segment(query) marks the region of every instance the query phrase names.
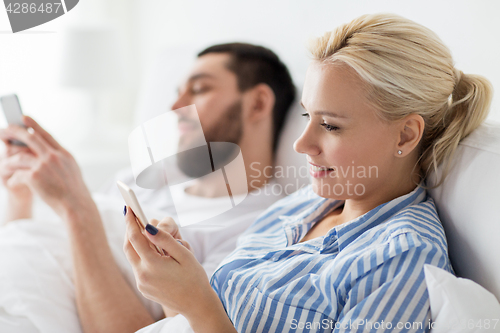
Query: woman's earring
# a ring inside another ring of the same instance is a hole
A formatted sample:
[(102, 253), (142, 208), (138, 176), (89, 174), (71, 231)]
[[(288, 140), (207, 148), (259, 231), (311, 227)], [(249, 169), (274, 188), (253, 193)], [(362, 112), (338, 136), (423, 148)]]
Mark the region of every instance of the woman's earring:
[(402, 153), (402, 151), (400, 150), (398, 150), (398, 154), (401, 155)]

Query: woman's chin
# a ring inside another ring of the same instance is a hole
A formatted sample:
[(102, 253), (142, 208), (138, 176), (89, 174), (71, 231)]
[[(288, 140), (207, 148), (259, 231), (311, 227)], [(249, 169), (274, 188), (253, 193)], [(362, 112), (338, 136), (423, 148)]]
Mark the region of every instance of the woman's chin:
[(326, 178), (312, 178), (311, 183), (314, 192), (318, 195), (322, 197), (327, 198), (338, 200), (343, 200), (355, 198), (358, 198), (364, 195), (366, 191), (365, 188), (365, 184), (361, 183), (355, 183), (349, 180), (341, 180), (337, 178), (333, 179), (325, 177)]
[(312, 188), (315, 193), (320, 196), (326, 198), (336, 199), (338, 200), (342, 199), (342, 198), (335, 194), (334, 188), (335, 189), (336, 189), (338, 194), (340, 188), (342, 187), (342, 184), (335, 182), (325, 180), (327, 179), (314, 177), (311, 181)]

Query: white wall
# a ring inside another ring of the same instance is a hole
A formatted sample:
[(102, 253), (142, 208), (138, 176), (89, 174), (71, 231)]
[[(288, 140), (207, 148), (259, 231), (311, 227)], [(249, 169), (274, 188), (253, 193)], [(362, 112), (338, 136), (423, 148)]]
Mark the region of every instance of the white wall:
[[(6, 11), (0, 7), (0, 94), (18, 93), (24, 113), (33, 117), (74, 154), (81, 166), (90, 188), (95, 189), (118, 168), (129, 165), (127, 142), (127, 136), (130, 131), (135, 107), (136, 94), (139, 84), (139, 68), (133, 43), (131, 30), (135, 31), (133, 7), (133, 0), (82, 0), (73, 10), (54, 20), (29, 30), (12, 34)], [(123, 42), (125, 51), (123, 53), (127, 67), (124, 83), (101, 94), (99, 128), (91, 116), (94, 112), (90, 91), (64, 86), (61, 81), (67, 33), (73, 28), (97, 28), (114, 29)], [(95, 140), (97, 144), (90, 145), (88, 138), (92, 138), (98, 128), (109, 133), (104, 138)], [(0, 127), (4, 127), (5, 121), (0, 115)]]
[[(452, 51), (458, 68), (467, 73), (481, 74), (489, 78), (496, 90), (500, 92), (500, 0), (393, 0), (389, 1), (375, 0), (340, 1), (332, 0), (247, 0), (243, 1), (227, 0), (210, 1), (204, 0), (81, 0), (75, 8), (62, 17), (26, 32), (11, 34), (6, 12), (0, 8), (0, 95), (16, 91), (20, 96), (24, 111), (33, 116), (79, 159), (87, 173), (94, 188), (117, 168), (128, 164), (127, 147), (127, 136), (133, 126), (135, 109), (158, 112), (169, 109), (175, 95), (175, 88), (196, 51), (215, 43), (234, 41), (245, 41), (264, 45), (274, 50), (289, 67), (296, 83), (302, 83), (309, 60), (306, 45), (308, 40), (362, 14), (380, 12), (393, 12), (417, 21), (435, 31)], [(125, 85), (105, 94), (102, 116), (102, 127), (112, 131), (111, 140), (104, 140), (97, 150), (85, 148), (89, 145), (84, 139), (91, 127), (87, 126), (92, 112), (92, 105), (86, 92), (62, 86), (60, 82), (61, 60), (64, 48), (64, 35), (70, 27), (108, 26), (118, 31), (124, 42), (124, 54), (127, 64)], [(158, 55), (162, 52), (172, 63), (164, 69), (166, 86), (146, 79), (148, 72), (157, 70)], [(495, 94), (490, 118), (500, 121), (500, 97)], [(157, 100), (139, 91), (146, 84)]]
[[(422, 24), (436, 32), (451, 50), (458, 68), (465, 73), (474, 73), (486, 76), (500, 92), (500, 0), (451, 0), (441, 1), (429, 0), (383, 1), (379, 0), (335, 1), (331, 0), (297, 1), (258, 0), (246, 1), (223, 0), (215, 1), (194, 0), (190, 1), (152, 0), (136, 0), (135, 5), (138, 16), (137, 27), (137, 44), (140, 49), (141, 69), (145, 70), (163, 48), (174, 50), (178, 47), (182, 50), (191, 49), (199, 50), (213, 43), (233, 41), (245, 41), (257, 43), (271, 48), (288, 64), (296, 83), (303, 81), (308, 62), (306, 47), (308, 40), (358, 16), (366, 13), (389, 12), (399, 14)], [(500, 98), (495, 94), (490, 118), (500, 121)], [(193, 57), (191, 53), (185, 57)]]

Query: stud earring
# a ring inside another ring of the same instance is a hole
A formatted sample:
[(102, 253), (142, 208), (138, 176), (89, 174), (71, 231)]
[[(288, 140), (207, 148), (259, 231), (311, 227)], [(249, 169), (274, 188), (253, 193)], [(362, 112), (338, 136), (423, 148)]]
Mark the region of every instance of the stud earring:
[(402, 153), (402, 151), (400, 150), (398, 150), (398, 154), (401, 155)]

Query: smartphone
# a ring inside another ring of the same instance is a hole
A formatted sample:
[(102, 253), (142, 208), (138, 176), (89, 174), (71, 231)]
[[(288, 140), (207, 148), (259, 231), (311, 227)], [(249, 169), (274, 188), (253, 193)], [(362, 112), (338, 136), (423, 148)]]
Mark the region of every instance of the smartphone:
[[(23, 122), (22, 117), (23, 116), (21, 106), (18, 98), (16, 94), (10, 94), (12, 95), (7, 95), (0, 97), (0, 102), (8, 124), (11, 124), (20, 126), (25, 127)], [(8, 141), (14, 145), (23, 146), (27, 146), (23, 142), (13, 139)]]
[[(131, 208), (136, 217), (136, 221), (141, 229), (143, 231), (148, 223), (148, 220), (145, 215), (133, 190), (128, 187), (127, 185), (120, 181), (117, 181), (117, 185), (121, 194), (125, 201), (127, 206)], [(155, 245), (153, 244), (159, 254), (164, 255), (164, 251)]]

